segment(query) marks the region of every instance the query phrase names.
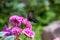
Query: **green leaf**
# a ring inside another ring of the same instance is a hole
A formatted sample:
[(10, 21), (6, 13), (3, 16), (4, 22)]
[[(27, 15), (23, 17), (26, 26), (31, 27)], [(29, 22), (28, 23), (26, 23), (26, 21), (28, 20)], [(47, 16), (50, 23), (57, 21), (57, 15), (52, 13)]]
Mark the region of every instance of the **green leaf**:
[(18, 4), (18, 0), (13, 0), (13, 9), (15, 10), (17, 7), (19, 3)]
[(37, 2), (38, 4), (37, 0), (27, 0), (27, 1), (30, 7), (31, 6), (37, 6)]
[(60, 4), (60, 0), (56, 0), (54, 1), (56, 4)]
[(20, 3), (17, 5), (17, 9), (23, 9), (26, 5), (24, 3)]
[(50, 11), (46, 12), (47, 19), (49, 19), (49, 20), (54, 18), (56, 15), (53, 11)]
[(15, 40), (16, 36), (12, 35), (12, 36), (5, 37), (4, 40)]
[(44, 19), (43, 18), (40, 22), (44, 24), (48, 24), (50, 20)]
[(5, 38), (0, 38), (0, 40), (3, 40)]

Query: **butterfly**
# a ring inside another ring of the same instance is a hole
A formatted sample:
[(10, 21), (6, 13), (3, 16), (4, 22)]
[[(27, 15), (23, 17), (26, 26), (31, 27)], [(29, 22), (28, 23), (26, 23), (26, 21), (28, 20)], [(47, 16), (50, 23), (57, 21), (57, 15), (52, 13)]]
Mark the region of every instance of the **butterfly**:
[(38, 21), (34, 16), (34, 11), (32, 10), (28, 12), (30, 13), (27, 14), (27, 18), (29, 21), (33, 21), (35, 23), (39, 22)]

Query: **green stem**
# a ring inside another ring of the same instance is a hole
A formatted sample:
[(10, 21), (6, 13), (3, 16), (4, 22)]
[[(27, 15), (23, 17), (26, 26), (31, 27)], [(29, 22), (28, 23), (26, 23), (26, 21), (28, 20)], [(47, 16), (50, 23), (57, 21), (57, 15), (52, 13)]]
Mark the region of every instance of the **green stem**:
[(26, 40), (27, 37), (25, 37), (24, 40)]

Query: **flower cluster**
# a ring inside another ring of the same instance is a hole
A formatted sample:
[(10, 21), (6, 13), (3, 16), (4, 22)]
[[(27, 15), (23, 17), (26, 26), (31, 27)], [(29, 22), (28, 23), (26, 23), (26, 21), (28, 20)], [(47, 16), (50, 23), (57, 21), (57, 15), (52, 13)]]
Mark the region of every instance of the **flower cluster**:
[[(26, 18), (17, 16), (18, 15), (14, 15), (10, 17), (9, 20), (10, 23), (12, 27), (8, 28), (5, 24), (4, 29), (4, 30), (2, 31), (7, 32), (5, 36), (7, 36), (11, 34), (13, 35), (17, 35), (24, 34), (28, 37), (33, 38), (35, 34), (33, 30), (32, 32), (32, 25), (31, 24)], [(27, 26), (23, 29), (21, 28), (20, 27), (22, 23), (25, 25)]]

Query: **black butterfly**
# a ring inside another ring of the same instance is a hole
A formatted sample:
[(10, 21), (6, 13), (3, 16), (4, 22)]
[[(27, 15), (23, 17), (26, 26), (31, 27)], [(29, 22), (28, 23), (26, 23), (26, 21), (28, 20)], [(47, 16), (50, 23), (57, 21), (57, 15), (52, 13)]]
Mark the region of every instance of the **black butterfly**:
[(30, 11), (29, 12), (27, 16), (27, 18), (29, 21), (33, 21), (35, 23), (39, 22), (38, 21), (34, 16), (34, 11), (32, 10)]

